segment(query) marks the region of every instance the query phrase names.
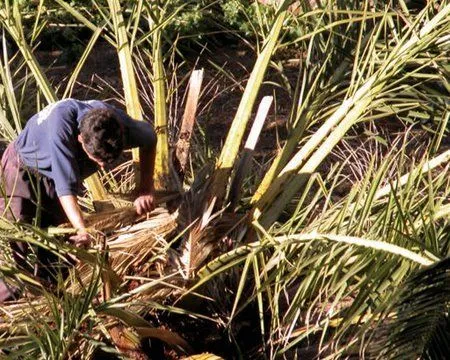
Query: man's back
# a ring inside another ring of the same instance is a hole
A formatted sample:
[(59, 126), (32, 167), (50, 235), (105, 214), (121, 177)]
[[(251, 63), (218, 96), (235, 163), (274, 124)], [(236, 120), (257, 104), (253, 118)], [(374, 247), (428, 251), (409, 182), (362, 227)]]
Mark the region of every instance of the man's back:
[(139, 147), (147, 147), (153, 145), (156, 141), (156, 136), (151, 125), (146, 122), (133, 120), (123, 112), (106, 103), (96, 100), (83, 101), (72, 99), (65, 99), (49, 105), (30, 119), (24, 129), (15, 141), (15, 147), (24, 165), (54, 180), (58, 196), (67, 195), (74, 195), (78, 193), (80, 181), (93, 173), (98, 169), (98, 165), (88, 157), (77, 138), (79, 133), (80, 122), (86, 113), (94, 109), (113, 109), (117, 115), (124, 128), (124, 148)]
[(80, 178), (86, 177), (94, 172), (97, 168), (96, 164), (88, 159), (77, 140), (79, 132), (78, 128), (81, 118), (90, 110), (97, 108), (107, 108), (102, 101), (80, 101), (72, 99), (65, 99), (49, 105), (30, 119), (21, 133), (15, 141), (16, 149), (24, 165), (54, 180), (58, 195), (74, 194), (78, 192)]

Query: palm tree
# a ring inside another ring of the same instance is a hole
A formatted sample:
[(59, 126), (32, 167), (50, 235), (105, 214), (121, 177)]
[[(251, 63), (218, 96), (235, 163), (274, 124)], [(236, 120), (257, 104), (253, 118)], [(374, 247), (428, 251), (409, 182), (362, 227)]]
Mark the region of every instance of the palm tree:
[[(248, 10), (257, 14), (252, 25), (258, 40), (256, 59), (220, 155), (210, 165), (180, 181), (171, 170), (168, 139), (170, 131), (161, 133), (161, 188), (179, 189), (170, 199), (172, 213), (160, 207), (146, 220), (137, 217), (124, 200), (115, 200), (115, 211), (91, 215), (90, 226), (100, 231), (96, 248), (86, 252), (65, 244), (57, 235), (72, 229), (41, 229), (3, 221), (1, 236), (4, 242), (20, 239), (52, 251), (64, 262), (68, 254), (81, 261), (53, 292), (24, 271), (17, 270), (6, 254), (2, 271), (6, 278), (29, 294), (26, 298), (4, 306), (3, 349), (17, 349), (11, 357), (54, 358), (89, 357), (99, 349), (145, 359), (145, 338), (158, 339), (182, 355), (209, 350), (208, 344), (200, 344), (198, 333), (207, 332), (206, 342), (214, 343), (214, 337), (226, 339), (228, 353), (243, 357), (291, 358), (312, 352), (318, 358), (368, 354), (373, 342), (380, 344), (383, 357), (395, 357), (398, 343), (411, 355), (436, 357), (447, 342), (445, 325), (446, 295), (427, 303), (420, 301), (445, 286), (450, 204), (449, 153), (443, 145), (449, 117), (448, 57), (450, 4), (431, 0), (421, 11), (410, 9), (405, 2), (391, 3), (343, 1), (316, 2), (317, 8), (302, 2), (293, 14), (288, 0), (275, 5), (264, 7), (255, 2)], [(100, 36), (117, 47), (126, 91), (127, 110), (139, 108), (139, 87), (133, 80), (136, 70), (153, 84), (155, 117), (167, 129), (169, 94), (176, 94), (162, 65), (167, 63), (162, 51), (166, 25), (189, 7), (189, 2), (174, 8), (168, 3), (132, 1), (125, 12), (118, 1), (94, 2), (94, 10), (74, 7), (57, 0), (58, 5), (94, 32), (79, 67)], [(241, 145), (269, 67), (281, 68), (274, 55), (294, 45), (300, 50), (298, 81), (292, 92), (292, 106), (287, 124), (288, 136), (268, 165), (249, 171), (255, 142), (270, 105), (270, 98), (264, 100), (244, 150)], [(2, 24), (17, 44), (45, 101), (54, 101), (54, 90), (34, 57), (31, 44), (20, 30), (20, 8), (6, 4), (0, 13)], [(20, 116), (10, 59), (3, 60), (2, 84), (7, 91), (2, 108)], [(436, 303), (436, 315), (426, 326), (437, 334), (423, 339), (416, 349), (405, 342), (404, 334), (423, 334), (417, 325)], [(378, 133), (379, 122), (404, 124), (409, 130), (398, 135)], [(152, 70), (139, 70), (143, 53), (152, 58)], [(418, 141), (414, 132), (421, 125), (428, 131), (427, 142)], [(100, 23), (94, 23), (85, 12), (96, 10), (100, 15)], [(381, 340), (387, 325), (394, 327), (388, 340)], [(3, 116), (5, 133), (12, 135), (12, 127)], [(429, 287), (422, 285), (432, 276), (437, 281)], [(142, 18), (148, 20), (147, 32), (141, 28)], [(243, 191), (231, 191), (245, 183)]]

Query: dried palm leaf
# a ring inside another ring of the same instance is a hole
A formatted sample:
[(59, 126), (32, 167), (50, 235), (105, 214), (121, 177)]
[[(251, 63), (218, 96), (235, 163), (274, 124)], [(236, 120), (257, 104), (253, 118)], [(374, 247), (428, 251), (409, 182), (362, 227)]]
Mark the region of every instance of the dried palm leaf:
[[(117, 275), (123, 276), (128, 273), (139, 274), (143, 273), (145, 266), (150, 262), (152, 266), (156, 266), (156, 260), (164, 261), (164, 256), (161, 255), (167, 250), (168, 244), (164, 237), (169, 236), (178, 226), (176, 222), (177, 214), (170, 214), (166, 209), (158, 208), (148, 215), (149, 219), (135, 225), (129, 225), (118, 230), (116, 234), (112, 234), (106, 241), (106, 249), (108, 256), (108, 263)], [(112, 225), (117, 224), (131, 223), (136, 218), (140, 218), (136, 213), (134, 208), (129, 208), (111, 211), (107, 213), (94, 215), (86, 222), (93, 228), (98, 228), (103, 230), (112, 228)], [(82, 286), (92, 281), (93, 271), (92, 267), (84, 263), (79, 263), (75, 271), (79, 275), (76, 282), (72, 281), (68, 284), (68, 288), (74, 292), (80, 291)], [(154, 272), (159, 276), (159, 271)]]
[(158, 214), (150, 219), (132, 226), (120, 229), (118, 233), (120, 234), (117, 238), (109, 240), (107, 244), (109, 248), (111, 264), (112, 268), (117, 270), (119, 274), (125, 274), (131, 267), (135, 273), (140, 274), (144, 265), (153, 257), (158, 256), (162, 261), (164, 257), (159, 255), (163, 253), (168, 247), (168, 243), (165, 239), (178, 227), (176, 222), (177, 214), (170, 214), (166, 211)]
[(239, 221), (239, 217), (235, 214), (230, 214), (226, 213), (219, 217), (222, 211), (216, 213), (209, 217), (203, 217), (202, 221), (197, 224), (189, 233), (187, 239), (183, 241), (180, 248), (182, 252), (179, 258), (181, 269), (185, 279), (191, 279), (197, 270), (213, 252), (217, 252), (220, 248), (221, 242), (236, 225)]
[(123, 326), (116, 326), (109, 330), (111, 337), (115, 345), (122, 354), (126, 356), (130, 359), (139, 360), (149, 360), (148, 356), (142, 351), (140, 338), (134, 333), (132, 329), (127, 328)]

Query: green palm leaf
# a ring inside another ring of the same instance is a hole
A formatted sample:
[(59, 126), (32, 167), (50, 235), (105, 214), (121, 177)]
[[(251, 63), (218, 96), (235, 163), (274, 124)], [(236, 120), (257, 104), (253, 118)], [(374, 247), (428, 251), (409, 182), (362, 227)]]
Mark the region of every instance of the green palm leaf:
[(379, 330), (374, 351), (378, 354), (377, 358), (388, 359), (403, 359), (407, 358), (440, 359), (446, 358), (450, 352), (450, 320), (448, 315), (450, 296), (450, 258), (447, 258), (417, 273), (408, 279), (399, 291), (398, 300), (393, 308), (394, 316)]

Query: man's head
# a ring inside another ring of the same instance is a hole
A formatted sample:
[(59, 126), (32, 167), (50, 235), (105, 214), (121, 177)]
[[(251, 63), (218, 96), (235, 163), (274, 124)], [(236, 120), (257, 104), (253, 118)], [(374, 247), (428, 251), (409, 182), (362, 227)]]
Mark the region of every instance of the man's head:
[(110, 164), (119, 157), (123, 149), (123, 130), (115, 112), (110, 109), (92, 109), (85, 114), (81, 120), (79, 128), (80, 134), (78, 138), (89, 157), (101, 166)]

